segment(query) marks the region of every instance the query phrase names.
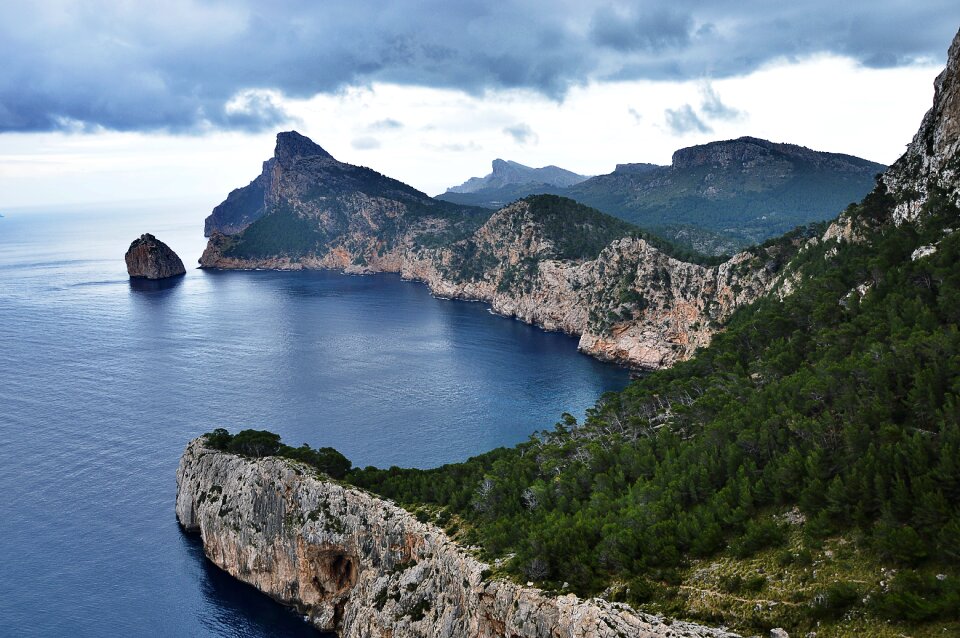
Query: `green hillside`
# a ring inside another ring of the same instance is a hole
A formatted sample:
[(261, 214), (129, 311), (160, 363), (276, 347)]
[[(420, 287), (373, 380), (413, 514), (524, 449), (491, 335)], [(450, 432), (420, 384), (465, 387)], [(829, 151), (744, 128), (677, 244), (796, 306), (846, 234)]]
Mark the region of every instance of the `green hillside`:
[[(846, 212), (866, 241), (813, 243), (791, 263), (801, 283), (783, 302), (773, 295), (739, 312), (711, 346), (692, 360), (637, 380), (621, 393), (605, 395), (582, 424), (569, 417), (525, 443), (434, 470), (368, 469), (353, 472), (348, 480), (408, 505), (439, 522), (466, 544), (478, 544), (504, 575), (552, 589), (625, 600), (644, 609), (757, 631), (781, 625), (791, 631), (827, 631), (821, 635), (898, 635), (907, 626), (911, 636), (960, 631), (960, 336), (956, 327), (960, 318), (960, 233), (949, 233), (960, 211), (940, 198), (930, 199), (921, 226), (889, 224), (893, 200), (879, 189)], [(912, 260), (916, 248), (937, 244), (934, 254)]]

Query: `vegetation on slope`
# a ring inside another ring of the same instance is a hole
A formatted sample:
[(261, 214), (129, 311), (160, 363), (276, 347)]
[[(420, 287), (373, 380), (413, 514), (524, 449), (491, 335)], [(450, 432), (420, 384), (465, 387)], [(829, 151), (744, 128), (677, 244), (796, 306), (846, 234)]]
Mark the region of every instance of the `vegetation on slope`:
[[(504, 573), (551, 588), (587, 595), (605, 593), (651, 609), (756, 630), (778, 625), (803, 632), (821, 625), (839, 633), (865, 627), (878, 635), (893, 632), (901, 622), (915, 635), (960, 629), (960, 353), (960, 271), (960, 233), (948, 233), (960, 211), (935, 197), (929, 202), (922, 227), (886, 225), (893, 201), (878, 190), (847, 211), (867, 241), (812, 244), (792, 263), (802, 282), (783, 302), (771, 296), (739, 312), (709, 348), (690, 361), (637, 380), (622, 392), (604, 396), (582, 425), (569, 417), (521, 445), (432, 470), (354, 470), (347, 480), (414, 507), (430, 505), (442, 521), (455, 521), (464, 542), (479, 544)], [(935, 244), (935, 254), (912, 260), (915, 248)], [(702, 602), (716, 595), (717, 605)]]
[(677, 151), (673, 165), (640, 172), (620, 171), (596, 177), (571, 187), (566, 195), (675, 241), (687, 242), (695, 239), (672, 233), (675, 227), (691, 227), (739, 240), (738, 249), (781, 234), (799, 225), (828, 219), (849, 202), (858, 201), (871, 190), (875, 174), (883, 169), (882, 165), (850, 156), (816, 152), (790, 145), (780, 145), (752, 138), (741, 138), (737, 140), (721, 141)]
[(850, 202), (859, 200), (871, 190), (876, 172), (883, 170), (883, 165), (847, 155), (817, 152), (790, 145), (780, 145), (752, 138), (716, 142), (677, 151), (680, 160), (671, 166), (623, 165), (611, 174), (597, 176), (568, 187), (529, 183), (486, 188), (470, 193), (445, 193), (437, 197), (452, 202), (498, 208), (505, 203), (532, 194), (553, 194), (565, 196), (627, 221), (685, 248), (713, 255), (728, 254), (779, 235), (799, 225), (826, 220)]
[(269, 456), (278, 456), (306, 463), (335, 479), (342, 479), (351, 468), (352, 464), (346, 457), (332, 447), (323, 447), (315, 450), (305, 443), (296, 448), (283, 444), (278, 434), (264, 430), (245, 429), (232, 436), (225, 428), (218, 428), (205, 435), (207, 445), (216, 449), (251, 458), (261, 458)]

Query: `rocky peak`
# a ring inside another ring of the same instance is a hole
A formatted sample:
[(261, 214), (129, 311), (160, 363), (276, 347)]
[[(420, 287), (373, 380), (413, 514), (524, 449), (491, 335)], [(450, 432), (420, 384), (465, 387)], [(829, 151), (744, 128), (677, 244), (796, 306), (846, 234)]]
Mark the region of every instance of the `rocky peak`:
[(484, 177), (472, 177), (459, 186), (449, 188), (447, 192), (454, 193), (471, 193), (486, 189), (495, 189), (513, 185), (529, 184), (546, 185), (557, 187), (565, 187), (584, 181), (587, 177), (553, 165), (537, 168), (533, 168), (513, 161), (496, 158), (491, 165), (492, 172)]
[(784, 143), (777, 143), (753, 137), (746, 136), (731, 140), (723, 140), (681, 149), (674, 153), (672, 164), (674, 169), (685, 169), (703, 166), (727, 166), (731, 164), (745, 165), (763, 163), (785, 159), (791, 162), (801, 162), (817, 168), (829, 168), (830, 170), (844, 172), (849, 171), (858, 172), (871, 165), (868, 161), (848, 155), (818, 151), (800, 145)]
[(917, 218), (932, 189), (940, 189), (955, 202), (960, 202), (960, 114), (960, 36), (958, 32), (949, 48), (946, 67), (934, 82), (934, 100), (931, 108), (925, 115), (918, 131), (904, 154), (882, 177), (888, 190), (898, 201), (893, 220), (897, 223)]
[(302, 135), (295, 131), (277, 133), (274, 157), (280, 164), (286, 166), (301, 158), (308, 157), (321, 157), (327, 159), (334, 159), (327, 151), (307, 137)]
[(131, 278), (161, 279), (185, 274), (185, 268), (180, 258), (171, 248), (151, 234), (147, 233), (132, 242), (125, 256), (128, 274)]

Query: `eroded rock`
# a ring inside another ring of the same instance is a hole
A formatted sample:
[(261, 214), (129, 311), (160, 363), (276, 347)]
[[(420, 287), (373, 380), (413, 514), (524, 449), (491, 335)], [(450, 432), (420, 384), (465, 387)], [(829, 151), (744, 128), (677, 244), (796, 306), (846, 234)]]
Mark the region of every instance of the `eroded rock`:
[(180, 258), (171, 248), (148, 232), (132, 242), (125, 256), (125, 260), (129, 276), (135, 278), (144, 278), (154, 280), (184, 275), (186, 271)]

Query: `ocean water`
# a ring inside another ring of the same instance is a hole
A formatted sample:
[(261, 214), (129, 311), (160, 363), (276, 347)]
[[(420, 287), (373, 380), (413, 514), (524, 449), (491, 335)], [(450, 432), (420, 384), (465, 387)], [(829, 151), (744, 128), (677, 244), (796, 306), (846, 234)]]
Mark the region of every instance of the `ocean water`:
[[(579, 415), (604, 392), (625, 386), (628, 373), (575, 352), (576, 340), (491, 314), (484, 304), (434, 299), (425, 286), (390, 275), (355, 277), (326, 272), (208, 272), (192, 269), (203, 247), (201, 209), (139, 204), (120, 211), (100, 207), (54, 212), (8, 212), (0, 222), (0, 636), (317, 636), (298, 617), (249, 587), (235, 582), (205, 560), (198, 539), (181, 533), (174, 516), (175, 470), (186, 441), (215, 427), (272, 429), (291, 444), (334, 445), (357, 465), (432, 467), (523, 440), (533, 431), (551, 427), (564, 410)], [(166, 284), (136, 284), (127, 279), (122, 257), (131, 240), (150, 231), (177, 250), (188, 268), (187, 276)]]

